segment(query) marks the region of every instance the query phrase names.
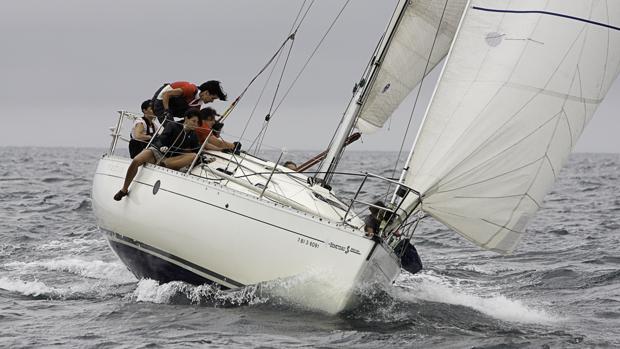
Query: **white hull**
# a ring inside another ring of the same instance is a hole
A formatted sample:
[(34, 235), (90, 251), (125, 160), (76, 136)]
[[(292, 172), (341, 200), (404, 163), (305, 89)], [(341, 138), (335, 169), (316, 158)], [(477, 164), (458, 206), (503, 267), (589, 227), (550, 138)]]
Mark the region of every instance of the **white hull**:
[(294, 295), (292, 300), (329, 313), (337, 313), (353, 304), (355, 288), (362, 283), (391, 284), (400, 271), (400, 264), (390, 249), (365, 237), (360, 230), (325, 217), (285, 205), (251, 192), (244, 192), (205, 178), (150, 165), (141, 168), (130, 189), (130, 195), (118, 203), (111, 198), (122, 185), (129, 159), (111, 156), (106, 156), (99, 162), (93, 184), (92, 200), (99, 227), (106, 232), (111, 245), (128, 267), (139, 277), (151, 277), (164, 282), (174, 278), (174, 270), (164, 270), (171, 266), (175, 268), (180, 279), (191, 282), (205, 280), (230, 288), (303, 275), (311, 275), (304, 296)]

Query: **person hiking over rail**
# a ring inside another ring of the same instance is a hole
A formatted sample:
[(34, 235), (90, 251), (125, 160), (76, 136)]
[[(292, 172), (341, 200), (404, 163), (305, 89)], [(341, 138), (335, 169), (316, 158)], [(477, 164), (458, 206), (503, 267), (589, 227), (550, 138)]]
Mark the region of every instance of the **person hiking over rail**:
[(207, 107), (200, 111), (200, 121), (199, 125), (195, 130), (197, 136), (200, 144), (202, 144), (208, 137), (208, 141), (205, 148), (207, 150), (214, 150), (239, 152), (241, 148), (241, 142), (227, 142), (221, 138), (220, 134), (223, 124), (216, 121), (217, 112), (213, 108)]
[(130, 158), (135, 158), (141, 151), (145, 149), (148, 143), (155, 134), (160, 128), (160, 124), (153, 113), (152, 102), (151, 100), (147, 100), (142, 103), (141, 108), (144, 116), (135, 120), (130, 135), (129, 148)]
[(200, 114), (197, 109), (189, 109), (185, 114), (184, 121), (182, 124), (170, 121), (166, 125), (162, 134), (155, 139), (150, 147), (142, 151), (136, 156), (128, 167), (123, 186), (114, 196), (114, 200), (119, 201), (129, 193), (129, 187), (136, 175), (140, 166), (148, 163), (160, 165), (174, 170), (178, 170), (191, 164), (200, 147), (197, 137), (194, 131), (199, 122)]
[(198, 86), (194, 84), (184, 81), (179, 81), (165, 84), (156, 91), (152, 99), (153, 105), (153, 110), (158, 119), (162, 124), (164, 120), (174, 120), (174, 118), (181, 118), (190, 107), (200, 109), (205, 104), (210, 103), (217, 99), (227, 101), (227, 95), (222, 89), (220, 81), (210, 80)]

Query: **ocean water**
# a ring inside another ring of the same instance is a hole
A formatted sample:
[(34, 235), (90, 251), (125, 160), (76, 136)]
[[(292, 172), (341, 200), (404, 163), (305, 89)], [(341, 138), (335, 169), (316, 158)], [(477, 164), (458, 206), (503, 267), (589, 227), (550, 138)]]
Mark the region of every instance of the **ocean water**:
[[(0, 347), (263, 347), (302, 347), (531, 348), (620, 348), (620, 154), (573, 154), (541, 210), (529, 227), (527, 235), (513, 255), (503, 256), (481, 250), (431, 219), (422, 222), (413, 239), (426, 267), (417, 275), (401, 274), (394, 287), (384, 291), (362, 289), (358, 308), (332, 317), (269, 295), (253, 285), (230, 293), (208, 286), (192, 286), (179, 282), (160, 284), (152, 280), (137, 280), (112, 253), (96, 225), (90, 202), (90, 189), (95, 166), (104, 149), (36, 148), (0, 148), (0, 248)], [(390, 176), (396, 154), (351, 152), (344, 160), (341, 169), (355, 172), (363, 170)], [(355, 192), (359, 178), (338, 178), (335, 187), (343, 194)], [(384, 188), (362, 193), (369, 201), (385, 194)], [(294, 151), (286, 156), (300, 162), (312, 153)], [(288, 282), (273, 281), (266, 288), (298, 287)]]

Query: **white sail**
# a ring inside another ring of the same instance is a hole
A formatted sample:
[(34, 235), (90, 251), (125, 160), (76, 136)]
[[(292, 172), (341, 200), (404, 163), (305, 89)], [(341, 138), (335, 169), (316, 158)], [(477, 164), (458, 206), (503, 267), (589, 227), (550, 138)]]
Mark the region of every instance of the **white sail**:
[(542, 204), (543, 198), (550, 189), (575, 143), (618, 74), (620, 59), (620, 1), (580, 0), (532, 0), (526, 1), (474, 0), (468, 5), (413, 150), (405, 183), (423, 194), (421, 208), (468, 239), (485, 248), (501, 252), (512, 252), (523, 233), (527, 222)]
[(357, 127), (363, 132), (371, 132), (381, 127), (412, 90), (416, 87), (423, 77), (427, 74), (444, 58), (448, 51), (467, 0), (413, 0), (408, 1), (399, 22), (397, 16), (393, 17), (391, 25), (396, 25), (375, 80), (370, 86), (360, 112)]

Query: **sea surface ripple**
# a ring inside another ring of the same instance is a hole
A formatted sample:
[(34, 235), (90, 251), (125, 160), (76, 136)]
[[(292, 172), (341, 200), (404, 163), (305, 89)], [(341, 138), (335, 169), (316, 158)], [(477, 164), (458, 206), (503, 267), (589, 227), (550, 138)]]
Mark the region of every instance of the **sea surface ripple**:
[[(620, 348), (620, 154), (573, 154), (516, 252), (507, 256), (482, 251), (442, 225), (429, 219), (421, 223), (414, 240), (426, 267), (419, 275), (401, 274), (393, 288), (385, 291), (361, 290), (361, 306), (337, 317), (315, 312), (269, 294), (263, 290), (291, 287), (290, 282), (274, 282), (227, 292), (208, 286), (193, 286), (180, 282), (160, 284), (152, 280), (137, 280), (112, 253), (96, 225), (89, 195), (95, 166), (104, 149), (38, 148), (0, 148), (0, 235), (0, 347), (264, 347), (330, 347), (547, 348)], [(340, 168), (353, 172), (367, 171), (391, 177), (396, 153), (352, 152), (346, 155)], [(334, 186), (343, 197), (354, 192), (362, 178), (337, 178)], [(386, 192), (384, 188), (361, 193), (366, 200), (380, 199)], [(313, 152), (291, 152), (286, 156), (300, 162), (312, 156)]]

